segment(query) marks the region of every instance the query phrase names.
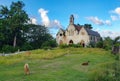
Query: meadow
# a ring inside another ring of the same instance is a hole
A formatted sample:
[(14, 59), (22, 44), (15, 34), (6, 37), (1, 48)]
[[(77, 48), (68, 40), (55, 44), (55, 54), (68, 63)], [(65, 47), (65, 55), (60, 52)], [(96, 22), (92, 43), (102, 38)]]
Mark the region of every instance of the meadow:
[[(21, 54), (9, 56), (0, 56), (0, 81), (90, 81), (89, 79), (94, 76), (94, 77), (98, 75), (95, 74), (101, 72), (105, 69), (106, 69), (106, 64), (109, 64), (114, 62), (115, 60), (115, 56), (110, 53), (110, 51), (105, 51), (104, 49), (96, 48), (74, 48), (71, 47), (62, 49), (58, 48), (55, 48), (51, 50), (45, 50), (41, 49), (35, 50), (30, 50), (31, 54), (27, 54), (26, 52)], [(26, 75), (25, 76), (23, 67), (25, 63), (28, 63), (30, 68), (30, 75)], [(86, 66), (80, 65), (84, 62), (88, 62), (86, 61), (90, 61), (89, 65)]]

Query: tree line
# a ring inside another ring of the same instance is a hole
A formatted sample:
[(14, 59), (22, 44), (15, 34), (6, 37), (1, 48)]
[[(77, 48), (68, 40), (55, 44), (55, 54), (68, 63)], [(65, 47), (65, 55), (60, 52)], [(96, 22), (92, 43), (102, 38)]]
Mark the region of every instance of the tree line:
[(31, 20), (30, 19), (28, 15), (24, 9), (23, 9), (25, 5), (22, 1), (18, 1), (16, 2), (12, 2), (10, 6), (10, 7), (5, 6), (1, 5), (0, 6), (0, 52), (13, 52), (19, 49), (22, 50), (29, 50), (41, 48), (48, 46), (46, 47), (55, 47), (56, 45), (55, 40), (51, 35), (48, 30), (47, 27), (41, 25), (37, 25), (30, 23), (27, 22)]

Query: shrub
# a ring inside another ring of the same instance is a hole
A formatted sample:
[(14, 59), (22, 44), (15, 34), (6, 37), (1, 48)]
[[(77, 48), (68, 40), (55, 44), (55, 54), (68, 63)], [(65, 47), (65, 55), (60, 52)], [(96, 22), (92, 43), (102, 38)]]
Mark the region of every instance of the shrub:
[(8, 45), (4, 45), (2, 48), (2, 52), (7, 53), (12, 53), (18, 50), (18, 47), (15, 47), (15, 48), (12, 46)]
[(66, 48), (70, 47), (66, 44), (62, 44), (58, 46), (61, 48)]
[(96, 45), (94, 42), (90, 42), (89, 46), (94, 48)]
[(52, 47), (57, 47), (57, 44), (55, 40), (51, 40), (49, 41), (45, 41), (41, 46), (41, 48)]
[(69, 47), (79, 48), (82, 47), (80, 44), (69, 44)]
[(77, 48), (83, 47), (83, 46), (79, 44), (75, 44), (74, 47)]
[(51, 50), (53, 48), (51, 47), (47, 46), (42, 48), (45, 50)]
[(103, 43), (104, 42), (100, 41), (96, 43), (96, 47), (101, 48), (103, 48)]
[(31, 50), (32, 48), (32, 47), (29, 43), (25, 43), (21, 48), (20, 50), (26, 51), (27, 50)]

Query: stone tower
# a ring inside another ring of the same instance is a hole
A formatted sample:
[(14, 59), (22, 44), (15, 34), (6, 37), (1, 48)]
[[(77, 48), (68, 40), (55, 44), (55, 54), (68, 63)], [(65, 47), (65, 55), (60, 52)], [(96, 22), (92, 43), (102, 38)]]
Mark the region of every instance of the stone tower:
[(72, 15), (70, 16), (70, 20), (69, 24), (74, 24), (74, 16)]

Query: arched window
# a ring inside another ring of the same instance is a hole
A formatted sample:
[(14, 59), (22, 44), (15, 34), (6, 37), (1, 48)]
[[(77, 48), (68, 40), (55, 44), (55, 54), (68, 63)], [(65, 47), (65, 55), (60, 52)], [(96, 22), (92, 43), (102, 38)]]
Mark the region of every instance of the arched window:
[(80, 44), (81, 45), (84, 47), (85, 47), (85, 43), (83, 39), (82, 41), (81, 39)]
[(73, 41), (71, 40), (70, 39), (69, 44), (73, 44)]

